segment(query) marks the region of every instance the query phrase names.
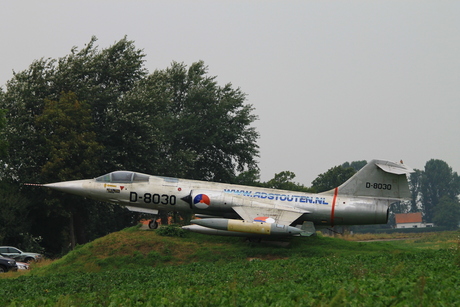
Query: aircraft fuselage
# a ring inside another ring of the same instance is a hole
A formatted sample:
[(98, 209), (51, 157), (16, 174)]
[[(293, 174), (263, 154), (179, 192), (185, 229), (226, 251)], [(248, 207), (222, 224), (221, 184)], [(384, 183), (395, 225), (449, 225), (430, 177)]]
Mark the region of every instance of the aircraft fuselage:
[[(392, 202), (410, 198), (411, 195), (406, 177), (412, 170), (403, 164), (382, 160), (372, 160), (354, 175), (341, 185), (331, 190), (317, 194), (193, 180), (156, 176), (127, 171), (117, 171), (89, 180), (66, 181), (41, 185), (49, 188), (98, 200), (120, 204), (131, 210), (157, 215), (159, 211), (173, 211), (188, 212), (204, 218), (189, 221), (194, 225), (187, 225), (182, 228), (201, 233), (218, 235), (247, 236), (309, 236), (315, 234), (315, 226), (382, 224), (387, 222), (389, 207)], [(153, 229), (157, 225), (153, 221)]]
[(255, 202), (279, 208), (290, 207), (306, 212), (295, 220), (294, 224), (300, 224), (304, 221), (310, 221), (317, 225), (331, 226), (338, 225), (377, 224), (387, 222), (387, 213), (391, 200), (371, 197), (356, 197), (342, 196), (337, 192), (332, 195), (306, 193), (273, 189), (173, 178), (147, 175), (131, 172), (124, 172), (143, 176), (143, 181), (116, 182), (117, 180), (102, 181), (103, 176), (89, 180), (80, 180), (48, 184), (44, 186), (55, 189), (102, 201), (110, 202), (136, 208), (141, 211), (154, 213), (158, 211), (177, 211), (229, 218), (238, 218), (238, 214), (234, 211), (233, 207), (240, 202), (242, 206), (251, 206)]

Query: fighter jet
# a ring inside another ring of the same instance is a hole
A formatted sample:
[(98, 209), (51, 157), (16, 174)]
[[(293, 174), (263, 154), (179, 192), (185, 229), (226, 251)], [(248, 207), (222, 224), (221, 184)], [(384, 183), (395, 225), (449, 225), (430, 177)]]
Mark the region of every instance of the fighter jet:
[[(397, 163), (383, 160), (372, 160), (346, 182), (332, 190), (316, 194), (256, 187), (156, 176), (130, 171), (116, 171), (93, 179), (59, 182), (40, 185), (48, 188), (97, 200), (119, 204), (131, 210), (157, 215), (159, 211), (175, 211), (193, 213), (197, 218), (191, 221), (191, 225), (182, 227), (193, 232), (218, 235), (256, 237), (261, 238), (269, 236), (309, 236), (315, 233), (317, 227), (330, 227), (341, 225), (386, 224), (388, 219), (390, 203), (410, 198), (410, 194), (406, 174), (414, 171), (401, 162)], [(157, 228), (157, 224), (154, 218), (150, 228)]]

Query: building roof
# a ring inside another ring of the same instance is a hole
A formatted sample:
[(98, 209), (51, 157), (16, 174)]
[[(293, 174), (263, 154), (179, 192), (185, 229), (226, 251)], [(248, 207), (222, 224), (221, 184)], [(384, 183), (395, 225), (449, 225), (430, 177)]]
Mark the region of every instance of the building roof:
[(420, 212), (416, 212), (418, 213), (409, 213), (399, 214), (395, 214), (396, 224), (409, 223), (421, 223), (422, 221), (422, 213)]

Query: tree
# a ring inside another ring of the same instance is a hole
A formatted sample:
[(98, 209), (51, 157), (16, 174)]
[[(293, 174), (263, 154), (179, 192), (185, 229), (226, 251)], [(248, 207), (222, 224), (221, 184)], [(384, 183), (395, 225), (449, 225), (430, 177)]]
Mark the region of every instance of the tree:
[(355, 169), (351, 167), (345, 168), (342, 166), (336, 166), (331, 168), (325, 173), (319, 175), (312, 183), (312, 188), (318, 193), (330, 190), (334, 188), (339, 186), (351, 177), (356, 173)]
[[(142, 81), (117, 104), (117, 108), (110, 110), (110, 121), (109, 129), (119, 131), (118, 135), (111, 132), (110, 144), (117, 144), (117, 149), (124, 154), (112, 156), (116, 164), (130, 164), (132, 169), (139, 169), (145, 172), (170, 176), (206, 180), (231, 182), (237, 174), (246, 170), (257, 168), (255, 159), (258, 155), (258, 147), (256, 141), (259, 135), (251, 125), (256, 118), (252, 113), (253, 109), (251, 105), (245, 103), (245, 95), (239, 88), (235, 89), (230, 83), (220, 87), (213, 76), (207, 76), (207, 66), (201, 61), (191, 65), (188, 69), (184, 64), (173, 62), (170, 67), (164, 70), (157, 70)], [(128, 128), (120, 131), (119, 126)]]
[[(88, 178), (98, 171), (97, 167), (98, 161), (102, 155), (103, 146), (99, 145), (96, 140), (96, 135), (93, 130), (90, 106), (84, 102), (78, 101), (74, 92), (66, 93), (62, 92), (59, 101), (45, 100), (45, 105), (42, 113), (36, 117), (36, 127), (44, 145), (46, 162), (41, 169), (42, 178), (46, 181), (57, 180), (62, 181), (75, 179)], [(87, 217), (83, 217), (88, 211), (88, 207), (79, 205), (81, 201), (73, 197), (64, 196), (65, 202), (53, 201), (44, 201), (51, 204), (52, 211), (59, 211), (58, 214), (69, 218), (69, 228), (72, 248), (77, 243), (86, 243), (87, 239), (84, 228)]]
[(419, 212), (421, 208), (420, 202), (421, 192), (421, 187), (423, 175), (423, 171), (416, 169), (415, 169), (413, 173), (410, 174), (409, 179), (409, 187), (411, 195), (410, 206), (410, 212)]
[(263, 185), (260, 181), (260, 172), (258, 168), (252, 168), (237, 175), (231, 183), (235, 184), (251, 186), (263, 186)]
[[(30, 234), (30, 225), (26, 222), (29, 218), (30, 201), (21, 194), (17, 186), (11, 184), (4, 180), (0, 180), (0, 244), (5, 245), (9, 245), (29, 247), (36, 247), (29, 243), (29, 241), (33, 241), (33, 237)], [(6, 110), (0, 110), (0, 159), (5, 159), (7, 152), (7, 146), (8, 144), (5, 136), (6, 120)], [(0, 101), (2, 101), (4, 93), (0, 87)], [(1, 179), (5, 176), (2, 174)]]
[(421, 196), (424, 214), (424, 218), (426, 222), (432, 222), (435, 214), (436, 208), (443, 196), (447, 196), (451, 199), (456, 199), (457, 195), (460, 194), (460, 179), (456, 172), (453, 172), (445, 161), (432, 159), (426, 163), (425, 168), (420, 187), (422, 198)]
[[(6, 91), (0, 95), (0, 107), (7, 110), (8, 125), (3, 137), (9, 143), (7, 156), (2, 159), (3, 179), (16, 183), (21, 182), (44, 182), (66, 180), (83, 176), (94, 177), (114, 168), (112, 157), (118, 154), (115, 145), (108, 142), (112, 137), (109, 133), (117, 134), (117, 131), (107, 129), (107, 114), (116, 108), (118, 101), (141, 79), (147, 74), (143, 65), (144, 52), (135, 48), (133, 42), (124, 38), (108, 48), (100, 51), (95, 44), (97, 38), (93, 37), (86, 47), (79, 52), (75, 46), (68, 56), (58, 59), (41, 59), (33, 62), (28, 69), (15, 74), (7, 83)], [(51, 253), (59, 253), (59, 249), (67, 244), (64, 233), (67, 225), (63, 220), (68, 221), (60, 205), (52, 206), (50, 200), (46, 203), (47, 191), (29, 188), (20, 191), (32, 201), (31, 214), (39, 221), (30, 226), (35, 233), (44, 237), (44, 243)], [(130, 220), (114, 218), (120, 212), (105, 204), (96, 205), (89, 213), (88, 207), (95, 203), (89, 201), (83, 204), (80, 200), (65, 199), (74, 204), (70, 207), (79, 214), (73, 216), (81, 220), (76, 223), (96, 231), (92, 234), (79, 229), (80, 237), (93, 238), (96, 233), (105, 233), (116, 228), (102, 229), (89, 224), (90, 220), (98, 223), (104, 219), (123, 221)], [(72, 118), (76, 116), (89, 118), (91, 122), (87, 129), (79, 126), (77, 121), (69, 121), (74, 127), (68, 127), (64, 117)], [(97, 143), (105, 147), (104, 154), (90, 156), (97, 152)], [(75, 92), (75, 99), (68, 97), (61, 101), (61, 93), (68, 95)], [(53, 116), (60, 118), (58, 125), (53, 126)], [(83, 133), (72, 133), (74, 128), (83, 129)], [(55, 129), (64, 129), (70, 134), (60, 133)], [(73, 100), (74, 104), (65, 104), (64, 100)], [(118, 228), (128, 226), (119, 223)], [(72, 106), (77, 113), (73, 115)], [(84, 244), (86, 239), (79, 241)]]
[(7, 89), (0, 102), (0, 107), (7, 110), (8, 126), (5, 137), (9, 144), (8, 156), (4, 161), (9, 167), (4, 169), (7, 176), (13, 180), (36, 181), (40, 179), (38, 175), (40, 169), (47, 161), (43, 158), (46, 154), (45, 148), (41, 143), (41, 135), (35, 127), (35, 117), (41, 115), (45, 106), (45, 99), (53, 101), (59, 101), (61, 93), (74, 92), (80, 101), (84, 101), (90, 105), (92, 119), (98, 143), (106, 147), (106, 153), (98, 166), (102, 170), (113, 169), (114, 166), (110, 157), (117, 153), (112, 144), (106, 141), (111, 138), (110, 134), (119, 132), (107, 129), (107, 115), (109, 111), (115, 109), (120, 98), (133, 88), (136, 83), (145, 76), (147, 72), (143, 66), (143, 50), (136, 49), (133, 42), (124, 38), (108, 48), (100, 50), (95, 46), (96, 38), (92, 37), (90, 41), (82, 50), (78, 51), (76, 47), (72, 48), (71, 54), (59, 59), (42, 59), (34, 61), (27, 70), (14, 74), (13, 78), (7, 82)]
[(367, 164), (367, 161), (365, 160), (362, 160), (358, 161), (354, 161), (350, 163), (348, 162), (343, 163), (342, 166), (342, 167), (347, 168), (351, 167), (351, 168), (355, 169), (356, 173), (358, 171)]
[[(5, 136), (5, 130), (7, 122), (6, 121), (6, 110), (1, 110), (0, 108), (0, 161), (4, 159), (7, 155), (7, 151), (8, 143)], [(1, 88), (0, 89), (0, 101), (4, 100), (3, 99), (4, 94)], [(1, 169), (0, 167), (0, 171), (1, 173)], [(1, 179), (3, 176), (0, 177)]]
[(102, 154), (103, 146), (99, 145), (96, 139), (96, 134), (93, 129), (90, 106), (84, 102), (78, 101), (76, 95), (72, 92), (66, 93), (62, 92), (59, 101), (54, 101), (45, 99), (45, 105), (42, 113), (35, 118), (36, 125), (41, 139), (44, 145), (46, 162), (41, 169), (42, 177), (47, 181), (56, 179), (60, 181), (85, 178), (92, 176), (98, 171), (97, 167), (98, 161)]
[(311, 192), (311, 189), (304, 186), (300, 184), (298, 184), (292, 181), (294, 179), (296, 175), (292, 172), (288, 171), (285, 171), (275, 174), (274, 178), (263, 184), (264, 187), (294, 191)]
[(460, 221), (460, 204), (457, 198), (453, 199), (446, 195), (444, 195), (440, 200), (434, 211), (433, 223), (434, 222), (436, 226), (442, 226), (446, 227), (450, 229), (457, 229), (459, 225)]
[[(4, 136), (4, 132), (6, 125), (6, 110), (0, 110), (0, 159), (4, 158), (6, 156), (8, 144)], [(0, 98), (1, 96), (1, 90), (0, 92)], [(1, 101), (1, 97), (0, 99)]]
[(11, 185), (5, 182), (1, 182), (0, 185), (0, 245), (18, 245), (22, 243), (23, 235), (29, 232), (30, 228), (27, 222), (30, 218), (29, 212), (30, 206), (30, 202), (28, 199), (21, 195), (17, 187)]
[(82, 50), (78, 51), (76, 47), (72, 48), (71, 54), (59, 59), (55, 76), (55, 91), (75, 92), (81, 101), (86, 101), (91, 107), (94, 129), (97, 134), (97, 142), (105, 147), (105, 153), (101, 161), (100, 168), (105, 171), (123, 167), (114, 163), (113, 157), (120, 155), (118, 144), (112, 142), (124, 127), (119, 125), (115, 130), (111, 124), (111, 119), (114, 113), (120, 114), (124, 111), (119, 106), (120, 100), (135, 87), (137, 83), (147, 75), (147, 71), (144, 66), (144, 51), (136, 48), (133, 41), (129, 41), (126, 36), (108, 48), (99, 50), (95, 44), (98, 38), (92, 37), (90, 41)]
[[(118, 169), (127, 169), (161, 175), (230, 182), (240, 173), (257, 167), (258, 148), (256, 141), (258, 134), (251, 125), (256, 118), (251, 105), (245, 103), (245, 93), (229, 84), (220, 87), (213, 76), (207, 76), (207, 68), (203, 62), (194, 63), (188, 68), (183, 64), (173, 63), (170, 68), (159, 70), (148, 76), (143, 64), (144, 53), (125, 38), (106, 49), (99, 50), (94, 36), (83, 49), (72, 48), (71, 54), (59, 59), (41, 59), (33, 62), (28, 69), (15, 74), (7, 83), (7, 90), (0, 92), (0, 108), (7, 110), (8, 123), (3, 135), (9, 146), (1, 165), (4, 179), (16, 184), (20, 182), (49, 182), (97, 176)], [(60, 253), (59, 248), (66, 246), (74, 225), (78, 244), (99, 235), (123, 227), (137, 216), (109, 205), (86, 200), (76, 200), (70, 196), (50, 197), (46, 191), (29, 188), (20, 191), (32, 201), (31, 213), (40, 223), (31, 224), (31, 230), (45, 238), (43, 242), (54, 253)], [(118, 225), (99, 222), (106, 219), (120, 221)]]

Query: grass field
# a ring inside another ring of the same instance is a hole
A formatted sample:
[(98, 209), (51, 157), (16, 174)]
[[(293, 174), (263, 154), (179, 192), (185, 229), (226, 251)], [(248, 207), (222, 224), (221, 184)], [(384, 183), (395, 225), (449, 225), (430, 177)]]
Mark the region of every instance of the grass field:
[(61, 259), (37, 264), (28, 273), (6, 273), (0, 279), (0, 306), (457, 306), (460, 301), (460, 267), (459, 232), (447, 232), (426, 234), (403, 238), (398, 237), (396, 241), (377, 241), (355, 242), (375, 239), (386, 240), (391, 238), (333, 238), (325, 237), (293, 238), (283, 244), (276, 241), (264, 241), (258, 244), (246, 242), (240, 238), (207, 236), (190, 233), (184, 238), (159, 236), (156, 231), (147, 231), (134, 227), (104, 237), (79, 247)]

